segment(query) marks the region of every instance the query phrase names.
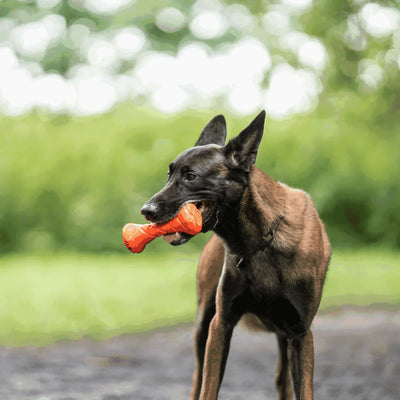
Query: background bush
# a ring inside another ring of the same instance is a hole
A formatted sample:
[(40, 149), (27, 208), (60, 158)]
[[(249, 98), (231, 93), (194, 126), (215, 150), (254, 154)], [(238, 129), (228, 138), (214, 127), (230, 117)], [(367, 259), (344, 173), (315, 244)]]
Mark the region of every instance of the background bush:
[[(19, 118), (0, 117), (0, 249), (2, 253), (14, 251), (44, 251), (73, 249), (87, 251), (125, 251), (121, 239), (121, 228), (127, 222), (145, 222), (139, 211), (144, 202), (165, 184), (168, 165), (180, 152), (193, 145), (204, 126), (219, 111), (199, 113), (190, 112), (170, 117), (124, 104), (113, 113), (95, 117), (75, 118), (68, 116), (49, 117), (38, 114)], [(387, 124), (381, 116), (389, 112), (380, 108), (379, 96), (358, 97), (349, 91), (325, 98), (320, 104), (318, 112), (282, 121), (267, 121), (264, 137), (256, 164), (275, 179), (308, 191), (314, 200), (334, 245), (381, 244), (400, 247), (400, 214), (397, 207), (400, 203), (399, 126), (392, 117)], [(228, 136), (233, 137), (250, 122), (249, 118), (238, 119), (225, 114), (228, 125)], [(201, 235), (190, 242), (195, 248), (203, 245), (208, 235)], [(159, 240), (151, 245), (153, 250), (159, 251), (167, 248), (167, 244)]]

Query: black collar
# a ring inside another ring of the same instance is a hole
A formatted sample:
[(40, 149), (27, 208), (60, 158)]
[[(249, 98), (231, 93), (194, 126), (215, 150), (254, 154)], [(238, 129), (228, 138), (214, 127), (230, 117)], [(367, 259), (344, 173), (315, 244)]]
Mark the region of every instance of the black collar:
[(275, 237), (276, 232), (278, 229), (282, 220), (283, 220), (284, 216), (285, 215), (281, 214), (276, 217), (272, 223), (269, 230), (266, 235), (262, 236), (266, 239), (267, 245), (268, 247), (272, 242)]

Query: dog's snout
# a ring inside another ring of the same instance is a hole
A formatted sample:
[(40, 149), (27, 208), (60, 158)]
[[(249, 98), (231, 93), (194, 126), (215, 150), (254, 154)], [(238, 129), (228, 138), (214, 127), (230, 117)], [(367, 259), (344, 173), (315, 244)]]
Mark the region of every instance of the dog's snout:
[(155, 219), (159, 210), (159, 207), (154, 203), (145, 203), (141, 210), (141, 214), (145, 216), (146, 219), (151, 220)]

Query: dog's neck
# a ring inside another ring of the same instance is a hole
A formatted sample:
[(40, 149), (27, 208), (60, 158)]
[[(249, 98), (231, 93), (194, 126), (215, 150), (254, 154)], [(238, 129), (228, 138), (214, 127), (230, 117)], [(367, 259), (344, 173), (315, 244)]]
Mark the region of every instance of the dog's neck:
[(221, 237), (230, 251), (238, 256), (246, 258), (258, 251), (262, 250), (269, 246), (271, 237), (268, 234), (275, 220), (285, 214), (285, 195), (283, 187), (277, 182), (253, 165), (249, 178), (249, 182), (242, 195), (239, 202), (231, 207), (225, 209), (223, 213), (219, 216), (219, 221), (215, 228), (215, 232)]

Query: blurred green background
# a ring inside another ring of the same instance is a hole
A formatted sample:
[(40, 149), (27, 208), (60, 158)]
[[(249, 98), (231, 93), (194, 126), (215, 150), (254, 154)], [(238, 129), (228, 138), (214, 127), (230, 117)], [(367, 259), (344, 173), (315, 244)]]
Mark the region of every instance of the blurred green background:
[[(309, 191), (327, 228), (333, 247), (333, 259), (322, 306), (326, 309), (346, 304), (367, 305), (374, 303), (397, 304), (400, 300), (399, 258), (400, 236), (400, 117), (400, 1), (371, 2), (356, 0), (218, 2), (214, 1), (59, 1), (55, 0), (7, 1), (0, 2), (0, 271), (1, 279), (0, 344), (44, 344), (63, 338), (75, 339), (86, 335), (101, 338), (195, 319), (195, 273), (197, 257), (209, 235), (200, 235), (181, 248), (170, 248), (164, 240), (154, 240), (141, 255), (129, 255), (121, 240), (121, 227), (128, 222), (144, 222), (139, 210), (144, 202), (165, 184), (168, 164), (181, 152), (194, 144), (204, 125), (219, 112), (226, 115), (229, 138), (241, 131), (262, 107), (269, 116), (256, 165), (277, 180)], [(185, 46), (204, 50), (204, 56), (180, 84), (177, 64)], [(296, 92), (297, 81), (279, 87), (278, 72), (284, 70), (305, 80)], [(251, 62), (239, 66), (228, 59), (238, 43)], [(223, 76), (235, 68), (240, 68), (218, 89)], [(263, 68), (252, 70), (258, 56)]]

